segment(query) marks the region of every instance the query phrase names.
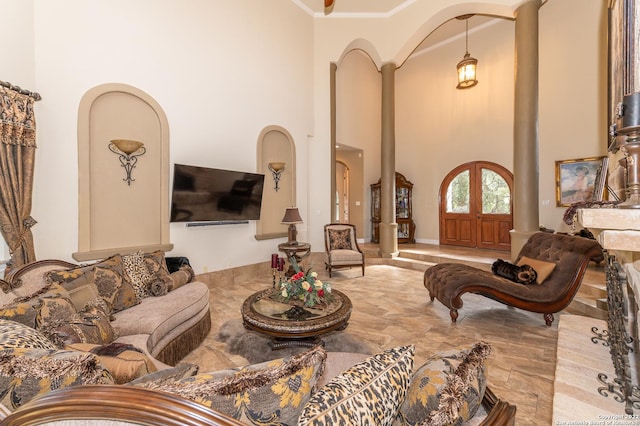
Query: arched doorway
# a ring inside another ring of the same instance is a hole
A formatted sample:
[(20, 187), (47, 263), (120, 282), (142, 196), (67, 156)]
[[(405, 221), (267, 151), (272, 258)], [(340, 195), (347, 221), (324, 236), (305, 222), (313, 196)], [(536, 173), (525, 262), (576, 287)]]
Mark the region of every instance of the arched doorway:
[(336, 189), (335, 208), (333, 221), (337, 223), (350, 223), (349, 212), (349, 168), (343, 161), (336, 161), (336, 174), (335, 179)]
[(512, 201), (513, 174), (499, 164), (483, 161), (464, 163), (452, 170), (442, 182), (439, 193), (440, 229), (440, 244), (503, 250), (510, 251), (510, 232), (513, 226)]

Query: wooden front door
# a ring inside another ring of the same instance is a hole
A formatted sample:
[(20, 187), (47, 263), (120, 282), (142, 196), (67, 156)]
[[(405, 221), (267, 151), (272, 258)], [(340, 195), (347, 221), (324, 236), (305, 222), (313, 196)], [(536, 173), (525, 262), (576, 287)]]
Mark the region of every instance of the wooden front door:
[(507, 169), (495, 163), (480, 161), (463, 164), (457, 167), (446, 176), (440, 187), (439, 199), (440, 211), (440, 244), (480, 248), (504, 250), (510, 250), (510, 231), (512, 227), (512, 196), (513, 176)]

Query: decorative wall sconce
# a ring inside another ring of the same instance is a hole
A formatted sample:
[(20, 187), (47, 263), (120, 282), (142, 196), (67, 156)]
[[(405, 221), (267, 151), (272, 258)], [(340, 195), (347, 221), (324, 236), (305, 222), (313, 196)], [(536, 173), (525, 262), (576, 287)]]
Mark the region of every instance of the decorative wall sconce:
[(109, 150), (118, 155), (121, 165), (125, 170), (126, 176), (123, 180), (127, 182), (128, 186), (134, 180), (131, 176), (132, 170), (135, 166), (138, 160), (137, 157), (141, 156), (147, 151), (142, 142), (122, 139), (117, 139), (115, 140), (111, 140), (108, 146)]
[(268, 168), (271, 172), (275, 183), (275, 189), (276, 193), (279, 189), (279, 182), (281, 175), (284, 170), (285, 166), (285, 162), (271, 162), (268, 164)]
[(478, 82), (476, 78), (477, 63), (477, 59), (471, 57), (468, 51), (468, 19), (474, 15), (471, 14), (458, 16), (457, 19), (461, 20), (465, 20), (466, 26), (465, 38), (466, 48), (466, 52), (462, 60), (457, 65), (458, 82), (457, 89), (461, 89), (470, 88), (476, 85)]

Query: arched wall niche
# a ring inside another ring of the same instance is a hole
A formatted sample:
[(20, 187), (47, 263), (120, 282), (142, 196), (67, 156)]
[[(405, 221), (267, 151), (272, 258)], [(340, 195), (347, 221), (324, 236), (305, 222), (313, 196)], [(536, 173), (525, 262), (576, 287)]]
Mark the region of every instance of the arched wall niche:
[[(283, 225), (281, 222), (287, 207), (296, 206), (296, 165), (295, 144), (291, 135), (287, 130), (280, 126), (272, 125), (264, 128), (259, 135), (257, 143), (257, 158), (258, 172), (265, 174), (265, 180), (261, 210), (261, 218), (256, 224), (256, 239), (261, 240), (287, 237), (287, 225)], [(273, 175), (269, 168), (270, 162), (284, 162), (285, 166), (278, 183), (278, 190), (276, 191)]]
[[(167, 117), (159, 104), (148, 94), (132, 86), (116, 83), (110, 83), (91, 88), (80, 100), (78, 116), (78, 198), (79, 218), (78, 251), (72, 255), (75, 260), (82, 261), (100, 259), (117, 253), (126, 254), (141, 250), (148, 252), (158, 250), (169, 251), (174, 247), (169, 241), (169, 129)], [(131, 173), (131, 182), (126, 181), (126, 171), (118, 155), (109, 149), (109, 142), (115, 139), (128, 139), (143, 142), (146, 152), (139, 156)]]

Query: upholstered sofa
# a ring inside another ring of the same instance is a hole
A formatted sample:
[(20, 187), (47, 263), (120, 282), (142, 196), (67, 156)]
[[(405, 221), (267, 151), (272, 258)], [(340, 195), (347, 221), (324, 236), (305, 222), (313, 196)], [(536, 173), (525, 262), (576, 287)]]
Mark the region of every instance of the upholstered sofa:
[[(0, 349), (43, 350), (49, 362), (61, 362), (80, 353), (94, 354), (108, 372), (108, 378), (92, 377), (94, 383), (126, 383), (138, 377), (174, 366), (205, 339), (211, 328), (209, 290), (206, 284), (194, 280), (195, 275), (188, 263), (169, 273), (163, 252), (113, 255), (101, 261), (86, 265), (80, 265), (53, 259), (38, 261), (13, 270), (0, 283), (3, 287), (0, 293)], [(8, 385), (12, 392), (1, 394), (3, 402), (17, 408), (26, 396), (17, 392), (15, 383)], [(48, 390), (31, 388), (29, 392), (44, 392)], [(35, 355), (31, 352), (22, 358), (28, 360)], [(82, 357), (77, 365), (89, 360)], [(60, 387), (52, 382), (50, 389)], [(46, 388), (48, 384), (32, 384)]]
[[(468, 347), (435, 354), (421, 365), (414, 365), (412, 345), (388, 349), (374, 355), (328, 352), (317, 346), (292, 356), (233, 369), (199, 373), (198, 366), (177, 362), (188, 352), (200, 344), (210, 327), (208, 288), (202, 283), (194, 282), (192, 271), (187, 266), (169, 275), (161, 253), (135, 254), (135, 260), (118, 255), (90, 265), (76, 265), (56, 260), (40, 261), (13, 271), (6, 277), (0, 314), (0, 425), (46, 424), (51, 420), (94, 419), (80, 424), (100, 425), (117, 420), (124, 424), (166, 425), (171, 424), (329, 424), (329, 415), (338, 424), (417, 424), (428, 416), (432, 424), (448, 424), (460, 418), (466, 425), (513, 425), (516, 408), (497, 398), (487, 387), (484, 361), (492, 350), (484, 341)], [(134, 295), (141, 282), (146, 282), (145, 293)], [(123, 279), (135, 282), (133, 291), (124, 284)], [(144, 265), (147, 276), (133, 266)], [(105, 303), (92, 303), (97, 296)]]
[(496, 398), (486, 384), (484, 359), (491, 353), (490, 346), (482, 341), (470, 346), (435, 354), (420, 366), (414, 365), (412, 345), (396, 347), (371, 355), (325, 351), (321, 345), (289, 357), (229, 370), (197, 374), (186, 365), (180, 365), (144, 376), (126, 385), (115, 386), (107, 384), (70, 387), (50, 392), (32, 400), (12, 413), (0, 413), (0, 425), (37, 425), (57, 421), (83, 421), (74, 425), (138, 424), (153, 425), (215, 425), (270, 424), (296, 425), (325, 424), (375, 424), (392, 426), (424, 424), (514, 425), (516, 407)]

